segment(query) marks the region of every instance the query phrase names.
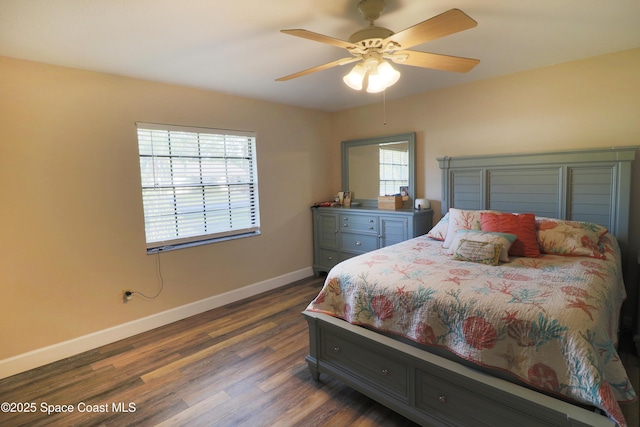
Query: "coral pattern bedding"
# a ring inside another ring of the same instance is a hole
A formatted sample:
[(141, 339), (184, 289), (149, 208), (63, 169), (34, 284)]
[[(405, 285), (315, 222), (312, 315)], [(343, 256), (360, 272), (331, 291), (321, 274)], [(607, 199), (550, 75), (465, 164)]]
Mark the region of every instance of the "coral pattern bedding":
[(325, 313), (349, 322), (407, 338), (423, 345), (440, 347), (476, 364), (504, 371), (527, 384), (548, 394), (601, 408), (607, 415), (621, 426), (626, 426), (618, 402), (634, 401), (635, 395), (616, 349), (619, 310), (626, 294), (621, 274), (619, 247), (614, 237), (608, 233), (600, 239), (600, 257), (584, 257), (543, 254), (535, 258), (515, 257), (497, 266), (458, 260), (437, 240), (422, 236), (343, 261), (328, 273), (323, 289), (306, 310)]

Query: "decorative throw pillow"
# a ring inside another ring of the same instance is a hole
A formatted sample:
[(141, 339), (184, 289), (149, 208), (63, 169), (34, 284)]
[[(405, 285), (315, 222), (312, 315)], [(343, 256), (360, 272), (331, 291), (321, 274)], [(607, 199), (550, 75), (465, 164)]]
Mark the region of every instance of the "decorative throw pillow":
[(462, 229), (471, 230), (481, 230), (481, 212), (495, 212), (497, 211), (479, 210), (465, 210), (453, 208), (449, 208), (449, 221), (446, 236), (443, 244), (443, 248), (450, 248), (452, 242), (455, 237), (457, 231)]
[(458, 260), (472, 262), (495, 266), (498, 265), (500, 254), (503, 249), (501, 243), (484, 242), (473, 240), (461, 239), (453, 253), (453, 259)]
[(471, 230), (458, 230), (449, 250), (446, 253), (453, 254), (458, 247), (461, 240), (475, 241), (484, 243), (485, 242), (493, 243), (501, 245), (501, 250), (499, 253), (499, 260), (505, 262), (509, 262), (508, 252), (512, 244), (516, 239), (517, 236), (513, 234), (492, 232), (488, 232)]
[(569, 256), (583, 256), (603, 259), (605, 256), (601, 249), (600, 240), (608, 231), (605, 227), (593, 223), (577, 221), (563, 220), (550, 218), (536, 217), (536, 224), (541, 252), (549, 254)]
[(444, 217), (442, 217), (438, 223), (427, 233), (427, 236), (435, 240), (444, 241), (446, 237), (449, 223), (449, 212), (447, 212)]
[(498, 232), (514, 234), (518, 237), (513, 243), (509, 251), (509, 256), (514, 256), (535, 258), (541, 255), (537, 237), (536, 222), (535, 215), (531, 213), (519, 214), (503, 213), (481, 212), (481, 227), (483, 231)]

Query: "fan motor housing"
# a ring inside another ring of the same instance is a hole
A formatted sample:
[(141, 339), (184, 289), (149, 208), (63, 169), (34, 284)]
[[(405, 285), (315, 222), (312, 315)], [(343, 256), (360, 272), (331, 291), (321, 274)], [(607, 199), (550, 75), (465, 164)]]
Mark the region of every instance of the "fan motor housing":
[(356, 44), (365, 40), (372, 39), (376, 39), (383, 40), (396, 33), (386, 28), (372, 25), (356, 32), (351, 35), (348, 40), (350, 42)]

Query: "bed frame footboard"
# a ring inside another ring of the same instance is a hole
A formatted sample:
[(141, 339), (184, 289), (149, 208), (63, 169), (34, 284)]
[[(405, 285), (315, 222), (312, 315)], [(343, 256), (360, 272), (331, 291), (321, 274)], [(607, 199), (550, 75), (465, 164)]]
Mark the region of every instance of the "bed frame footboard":
[(515, 425), (526, 427), (550, 426), (581, 427), (587, 426), (612, 427), (617, 425), (607, 417), (486, 374), (366, 329), (321, 313), (304, 311), (303, 314), (309, 324), (310, 354), (306, 358), (312, 377), (318, 382), (321, 373), (329, 374), (369, 397), (423, 426), (464, 426), (511, 427)]

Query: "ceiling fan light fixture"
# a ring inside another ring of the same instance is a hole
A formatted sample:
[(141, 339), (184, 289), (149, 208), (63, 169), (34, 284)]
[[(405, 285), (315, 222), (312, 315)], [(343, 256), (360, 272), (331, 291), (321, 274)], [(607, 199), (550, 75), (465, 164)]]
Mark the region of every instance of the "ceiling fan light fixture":
[(369, 76), (367, 88), (367, 92), (372, 93), (377, 93), (383, 91), (394, 84), (399, 80), (401, 73), (396, 70), (386, 61), (381, 61), (375, 73), (370, 73)]
[(348, 74), (343, 77), (343, 81), (344, 81), (346, 85), (355, 90), (361, 91), (366, 72), (364, 67), (360, 64), (356, 64), (353, 68)]
[(376, 26), (374, 22), (380, 15), (384, 8), (384, 0), (360, 0), (357, 7), (369, 22), (368, 27), (354, 33), (347, 41), (301, 29), (280, 30), (284, 33), (345, 49), (353, 56), (340, 59), (279, 78), (275, 81), (286, 81), (320, 71), (358, 61), (360, 65), (354, 67), (343, 79), (350, 88), (360, 91), (364, 87), (371, 93), (383, 91), (398, 81), (400, 74), (385, 59), (396, 64), (464, 73), (474, 68), (481, 61), (474, 59), (409, 50), (414, 46), (475, 27), (478, 23), (459, 9), (452, 9), (407, 28), (397, 33), (385, 28)]

